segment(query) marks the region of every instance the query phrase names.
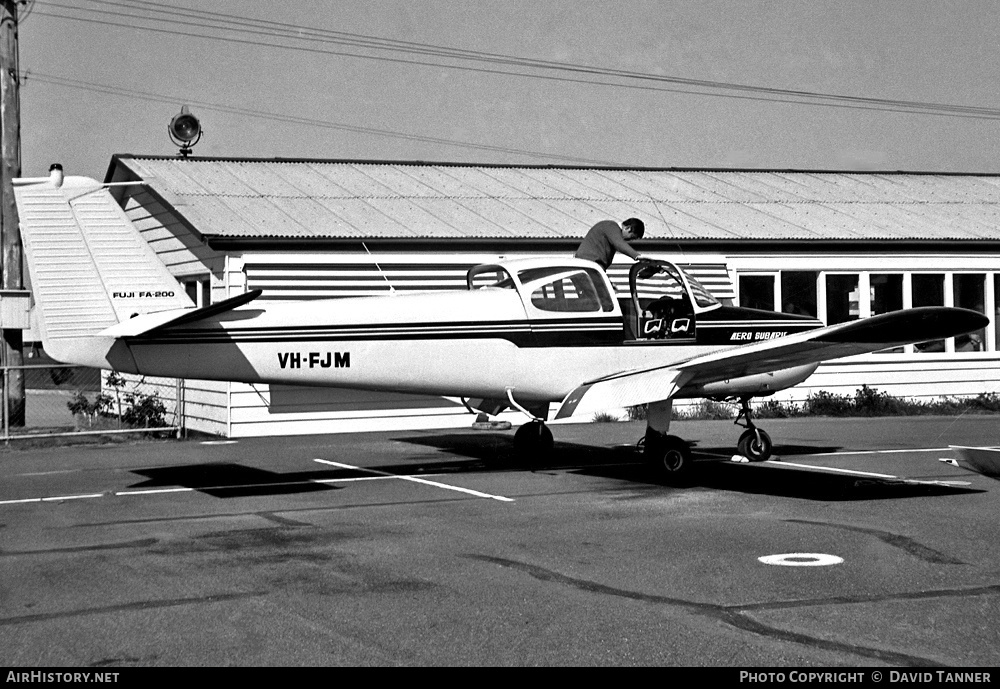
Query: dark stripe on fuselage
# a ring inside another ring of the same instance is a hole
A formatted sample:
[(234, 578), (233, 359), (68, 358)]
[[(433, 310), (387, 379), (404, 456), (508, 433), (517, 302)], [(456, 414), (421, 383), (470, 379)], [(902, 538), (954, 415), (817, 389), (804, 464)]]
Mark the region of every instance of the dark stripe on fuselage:
[(309, 342), (432, 340), (504, 339), (519, 347), (590, 346), (603, 346), (619, 344), (624, 340), (622, 321), (614, 316), (601, 318), (528, 320), (469, 323), (465, 322), (378, 324), (362, 326), (348, 325), (282, 326), (257, 328), (245, 327), (226, 329), (168, 329), (158, 331), (146, 337), (127, 338), (132, 345), (229, 344)]
[[(239, 344), (262, 343), (470, 339), (504, 339), (521, 348), (549, 347), (615, 346), (626, 343), (622, 318), (614, 316), (578, 318), (479, 322), (406, 323), (365, 325), (308, 325), (261, 327), (236, 327), (228, 329), (167, 328), (148, 335), (127, 339), (130, 345)], [(695, 337), (679, 335), (672, 338), (631, 340), (629, 345), (736, 345), (778, 337), (819, 327), (821, 323), (813, 318), (733, 307), (724, 307), (697, 316)]]

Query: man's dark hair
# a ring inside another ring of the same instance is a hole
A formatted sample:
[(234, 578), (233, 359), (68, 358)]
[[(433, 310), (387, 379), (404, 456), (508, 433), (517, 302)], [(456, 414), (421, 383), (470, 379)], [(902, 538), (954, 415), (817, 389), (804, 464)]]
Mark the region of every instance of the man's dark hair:
[(644, 224), (639, 218), (627, 218), (622, 224), (623, 227), (630, 228), (636, 239), (642, 238), (644, 234)]

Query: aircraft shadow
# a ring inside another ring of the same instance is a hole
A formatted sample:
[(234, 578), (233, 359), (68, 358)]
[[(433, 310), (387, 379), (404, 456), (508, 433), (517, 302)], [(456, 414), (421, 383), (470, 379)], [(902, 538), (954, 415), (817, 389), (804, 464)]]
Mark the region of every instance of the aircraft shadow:
[[(396, 438), (400, 441), (428, 448), (433, 452), (405, 463), (371, 466), (373, 471), (399, 475), (493, 473), (508, 471), (564, 471), (674, 490), (655, 469), (644, 461), (641, 450), (635, 444), (606, 447), (558, 441), (549, 455), (529, 461), (515, 451), (512, 434), (446, 434)], [(689, 483), (682, 490), (699, 488), (823, 501), (878, 500), (969, 493), (971, 487), (909, 483), (896, 479), (881, 479), (762, 464), (741, 464), (725, 461), (734, 454), (731, 447), (701, 447), (692, 442), (695, 461)], [(371, 477), (372, 471), (330, 468), (302, 472), (280, 473), (229, 462), (148, 468), (132, 472), (147, 479), (130, 487), (137, 490), (183, 486), (217, 498), (229, 498), (317, 493), (343, 488), (316, 481)], [(776, 456), (788, 457), (834, 451), (836, 447), (786, 445), (775, 447)]]
[[(736, 451), (731, 447), (699, 447), (698, 442), (692, 442), (694, 464), (690, 481), (683, 489), (702, 488), (822, 501), (879, 500), (981, 492), (969, 487), (927, 483), (920, 484), (908, 483), (901, 479), (884, 479), (754, 463), (736, 463), (727, 461)], [(435, 472), (444, 473), (447, 467), (460, 471), (534, 470), (558, 470), (674, 489), (659, 474), (655, 468), (645, 463), (640, 449), (634, 446), (598, 447), (557, 441), (550, 455), (529, 465), (516, 456), (512, 436), (493, 436), (485, 442), (482, 436), (463, 434), (448, 434), (398, 439), (402, 441), (436, 448), (441, 451), (474, 459), (473, 463), (446, 463), (432, 467)], [(783, 458), (832, 452), (840, 446), (775, 445), (775, 455)], [(379, 467), (385, 472), (393, 468)]]
[(185, 487), (219, 498), (227, 498), (321, 492), (340, 489), (336, 487), (312, 482), (319, 472), (283, 474), (233, 463), (212, 463), (136, 470), (132, 472), (149, 479), (131, 487), (139, 490), (172, 487)]

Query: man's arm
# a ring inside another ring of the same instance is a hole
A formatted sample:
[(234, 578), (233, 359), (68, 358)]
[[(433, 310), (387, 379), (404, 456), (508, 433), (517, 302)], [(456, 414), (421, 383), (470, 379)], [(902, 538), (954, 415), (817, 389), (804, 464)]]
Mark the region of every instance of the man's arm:
[(608, 232), (607, 237), (612, 246), (618, 251), (628, 256), (634, 260), (638, 260), (640, 254), (633, 248), (629, 244), (622, 236), (620, 231), (615, 232)]

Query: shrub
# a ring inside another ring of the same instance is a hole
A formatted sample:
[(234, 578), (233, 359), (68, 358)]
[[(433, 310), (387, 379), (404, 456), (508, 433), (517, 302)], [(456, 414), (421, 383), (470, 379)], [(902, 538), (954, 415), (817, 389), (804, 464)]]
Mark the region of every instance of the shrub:
[(802, 415), (802, 409), (797, 405), (791, 402), (785, 403), (772, 399), (768, 399), (759, 403), (753, 410), (754, 416), (758, 418), (788, 418)]
[[(895, 397), (863, 384), (852, 396), (834, 394), (823, 390), (809, 395), (802, 407), (791, 402), (781, 402), (770, 398), (755, 403), (753, 413), (756, 418), (786, 418), (806, 416), (861, 416), (938, 415), (955, 415), (967, 413), (1000, 413), (1000, 393), (980, 393), (976, 398), (956, 398), (942, 397), (935, 401), (915, 401)], [(735, 415), (735, 405), (704, 400), (694, 406), (683, 410), (674, 409), (672, 415), (674, 420), (719, 420), (732, 419)], [(647, 408), (644, 404), (628, 408), (628, 421), (646, 420)], [(596, 418), (595, 420), (613, 420)]]
[(638, 405), (627, 408), (627, 416), (629, 421), (634, 421), (645, 420), (647, 417), (647, 409), (646, 405)]
[(824, 391), (820, 391), (808, 396), (805, 404), (804, 411), (807, 415), (816, 415), (843, 416), (848, 415), (853, 405), (852, 400), (846, 396), (837, 395)]
[(912, 406), (901, 400), (890, 396), (886, 392), (881, 392), (864, 384), (861, 389), (856, 390), (854, 398), (854, 413), (863, 416), (884, 416), (899, 415), (906, 412), (907, 406)]
[(107, 374), (106, 385), (113, 390), (114, 396), (104, 392), (100, 393), (91, 402), (83, 391), (77, 391), (66, 405), (72, 414), (85, 416), (92, 425), (95, 417), (118, 418), (119, 422), (138, 428), (154, 428), (167, 426), (166, 419), (166, 408), (155, 391), (147, 394), (140, 391), (144, 379), (135, 382), (132, 390), (124, 390), (127, 382), (122, 376), (113, 371)]
[(1000, 412), (1000, 396), (996, 393), (980, 393), (976, 398), (967, 401), (967, 404), (974, 409), (982, 411), (995, 412)]
[(684, 419), (719, 420), (727, 420), (735, 418), (735, 411), (730, 405), (706, 399), (701, 401), (694, 407), (681, 412), (674, 410), (673, 418)]

